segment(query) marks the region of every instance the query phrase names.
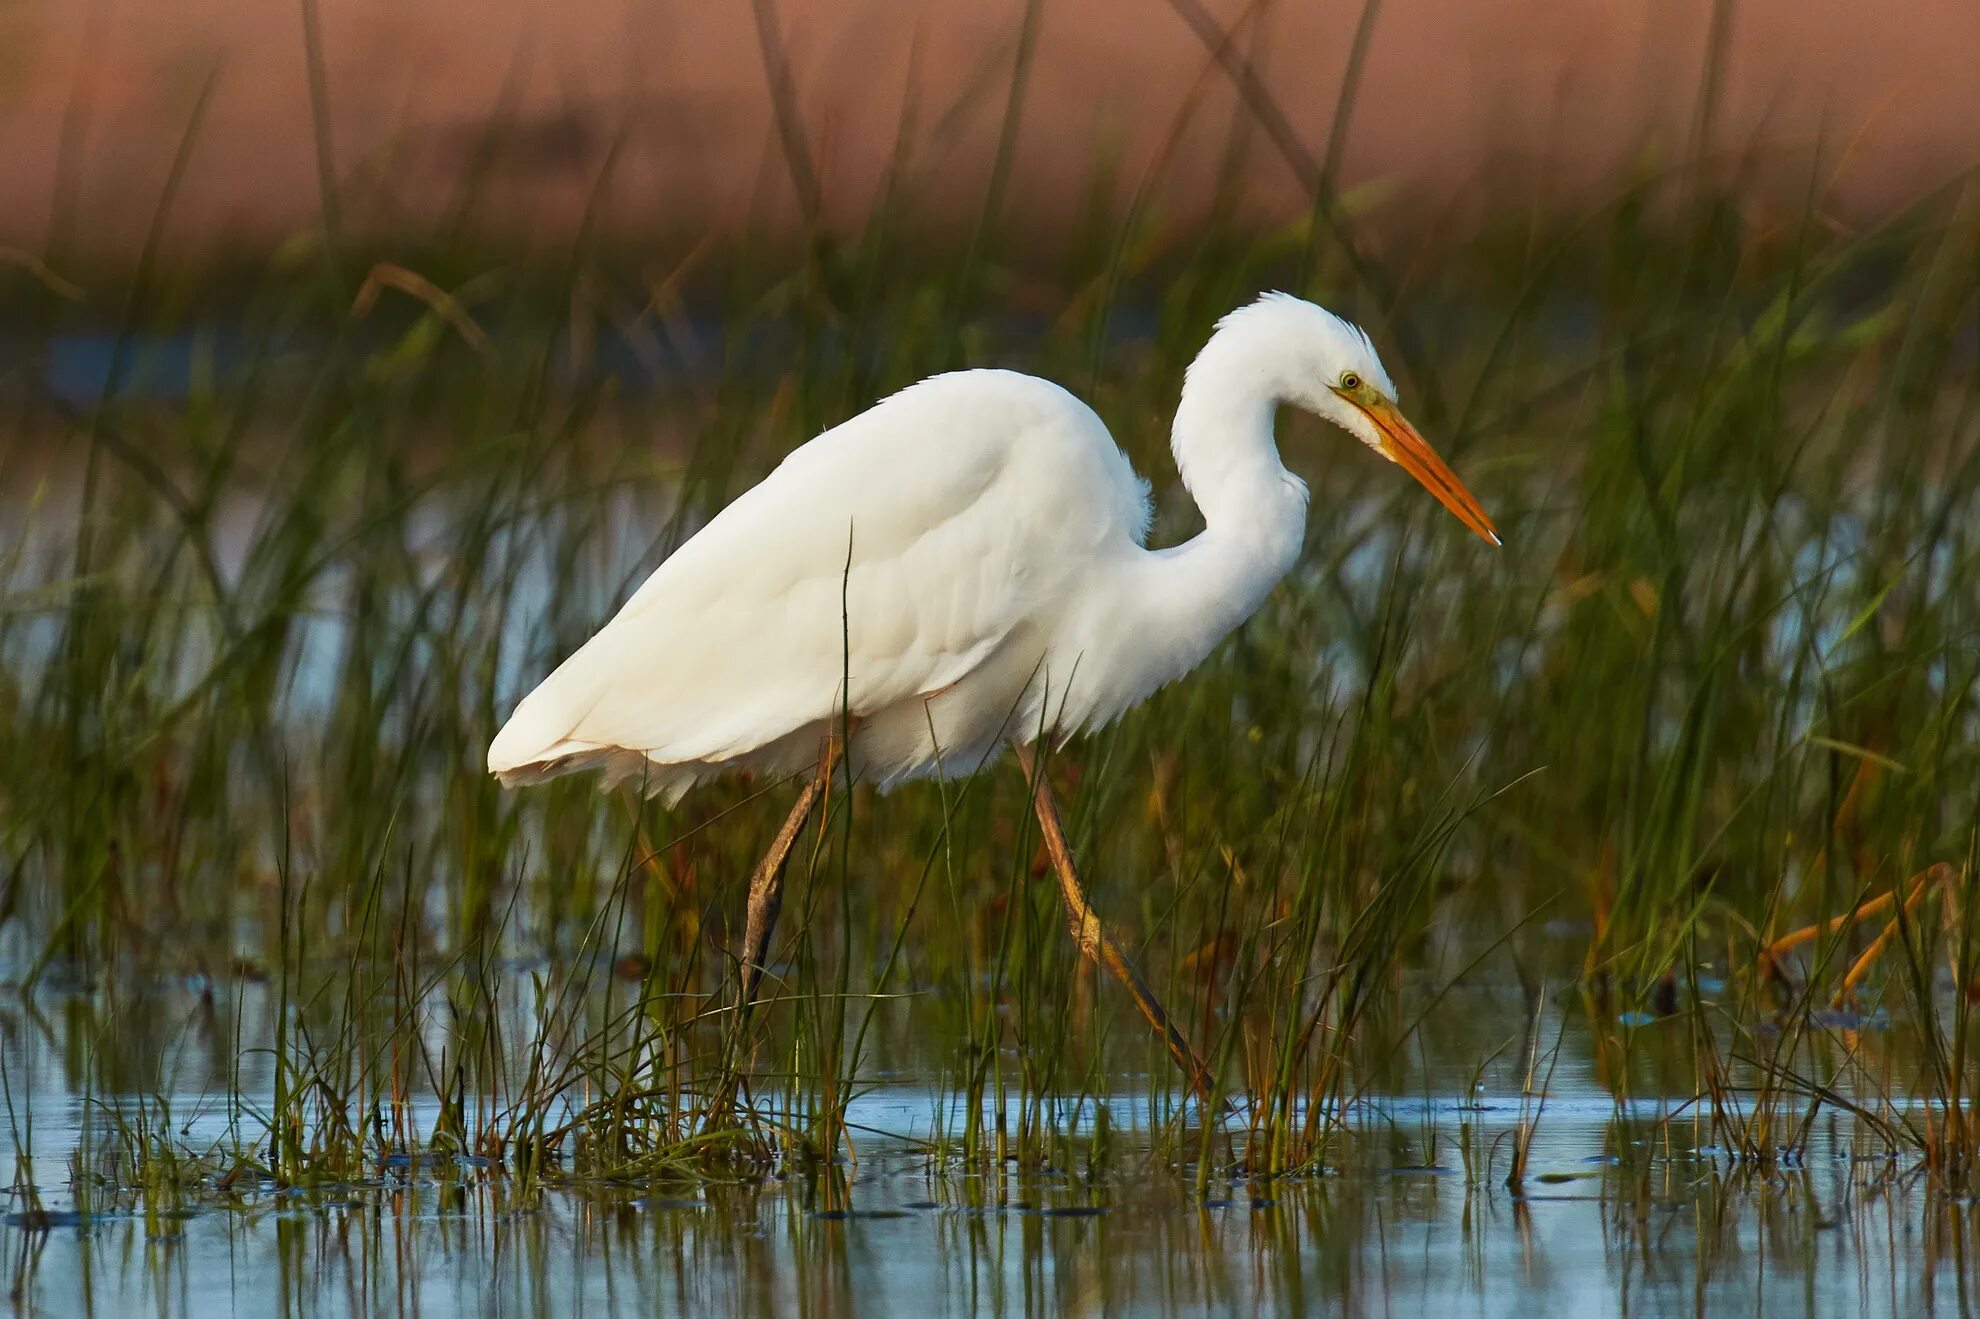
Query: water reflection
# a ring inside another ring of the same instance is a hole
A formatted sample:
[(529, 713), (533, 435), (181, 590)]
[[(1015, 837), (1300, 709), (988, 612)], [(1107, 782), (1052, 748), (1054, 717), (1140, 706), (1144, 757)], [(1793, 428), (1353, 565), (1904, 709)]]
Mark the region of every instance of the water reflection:
[[(847, 1116), (858, 1135), (846, 1159), (709, 1182), (547, 1180), (531, 1189), (497, 1162), (454, 1156), (387, 1156), (354, 1181), (286, 1189), (264, 1179), (204, 1175), (175, 1200), (127, 1163), (78, 1156), (114, 1124), (145, 1126), (165, 1145), (189, 1152), (225, 1144), (240, 1115), (211, 1085), (160, 1100), (81, 1092), (66, 1083), (61, 1041), (87, 1011), (11, 1032), (4, 1058), (15, 1135), (14, 1208), (0, 1234), (15, 1312), (42, 1314), (277, 1315), (1124, 1314), (1156, 1312), (1397, 1314), (1434, 1308), (1477, 1315), (1805, 1310), (1835, 1313), (1966, 1313), (1976, 1244), (1972, 1211), (1840, 1114), (1819, 1119), (1804, 1152), (1766, 1167), (1740, 1166), (1716, 1149), (1681, 1101), (1619, 1102), (1585, 1080), (1559, 1078), (1545, 1102), (1495, 1086), (1458, 1100), (1397, 1097), (1359, 1104), (1329, 1173), (1267, 1180), (1220, 1175), (1206, 1182), (1149, 1154), (1145, 1134), (1119, 1130), (1108, 1167), (972, 1167), (930, 1155), (921, 1138), (955, 1118), (953, 1101), (926, 1084), (890, 1083), (864, 1093)], [(1538, 1116), (1524, 1187), (1504, 1185), (1513, 1133)], [(193, 1029), (139, 1050), (167, 1075), (183, 1071)], [(132, 1035), (168, 1033), (169, 1011), (132, 1020)], [(246, 1111), (264, 1102), (251, 1065), (241, 1081)], [(1108, 1111), (1128, 1119), (1137, 1103), (1129, 1094), (1109, 1099)], [(39, 1184), (42, 1210), (28, 1213), (22, 1187)]]
[(1518, 1197), (1447, 1170), (1367, 1172), (1257, 1184), (1218, 1184), (1201, 1200), (1163, 1176), (943, 1176), (909, 1153), (873, 1151), (855, 1168), (695, 1190), (630, 1187), (551, 1192), (519, 1202), (502, 1181), (383, 1177), (365, 1185), (245, 1195), (240, 1209), (207, 1208), (176, 1218), (110, 1214), (5, 1234), (6, 1263), (21, 1312), (215, 1314), (275, 1295), (279, 1314), (987, 1314), (1188, 1312), (1389, 1314), (1432, 1305), (1481, 1314), (1801, 1309), (1858, 1313), (1966, 1312), (1973, 1228), (1968, 1205), (1927, 1195), (1922, 1185), (1838, 1159), (1771, 1176), (1733, 1176), (1707, 1162), (1647, 1166), (1627, 1174), (1576, 1167)]

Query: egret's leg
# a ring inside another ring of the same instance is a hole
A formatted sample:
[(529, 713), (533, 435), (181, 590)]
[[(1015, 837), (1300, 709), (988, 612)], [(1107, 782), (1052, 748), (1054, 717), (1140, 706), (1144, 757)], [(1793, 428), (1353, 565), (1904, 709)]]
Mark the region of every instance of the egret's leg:
[(747, 902), (746, 928), (740, 954), (737, 1024), (741, 1025), (751, 1011), (771, 936), (781, 911), (784, 875), (790, 853), (814, 809), (826, 793), (838, 755), (838, 739), (829, 737), (821, 751), (817, 770), (805, 786), (752, 877)]
[(825, 739), (817, 766), (753, 874), (747, 900), (745, 933), (739, 953), (739, 986), (720, 1078), (705, 1112), (710, 1132), (727, 1121), (741, 1080), (740, 1070), (745, 1050), (745, 1035), (774, 927), (781, 910), (784, 873), (792, 849), (818, 803), (826, 796), (841, 747), (836, 736)]
[(1066, 838), (1060, 813), (1033, 746), (1015, 748), (1032, 790), (1033, 805), (1066, 910), (1069, 932), (1086, 959), (1119, 979), (1184, 1071), (1191, 1087), (1208, 1103), (1211, 1095), (1211, 1074), (1158, 1000), (1106, 930), (1086, 897)]

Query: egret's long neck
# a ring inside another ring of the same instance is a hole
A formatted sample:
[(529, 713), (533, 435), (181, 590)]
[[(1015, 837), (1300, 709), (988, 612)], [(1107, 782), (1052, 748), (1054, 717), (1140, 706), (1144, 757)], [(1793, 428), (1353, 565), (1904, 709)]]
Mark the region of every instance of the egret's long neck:
[(1281, 463), (1274, 435), (1274, 414), (1287, 393), (1272, 359), (1276, 344), (1256, 342), (1259, 337), (1243, 322), (1219, 329), (1189, 368), (1172, 427), (1172, 450), (1184, 485), (1205, 516), (1207, 535), (1256, 531), (1260, 514), (1279, 514), (1279, 522), (1267, 530), (1292, 536), (1295, 551), (1304, 523), (1305, 487)]
[(1219, 330), (1189, 369), (1172, 430), (1173, 451), (1184, 485), (1203, 512), (1206, 529), (1183, 545), (1150, 554), (1138, 569), (1148, 643), (1160, 647), (1173, 677), (1200, 662), (1219, 641), (1254, 612), (1297, 558), (1304, 536), (1307, 490), (1281, 463), (1273, 433), (1275, 410), (1286, 394), (1281, 342), (1240, 320)]

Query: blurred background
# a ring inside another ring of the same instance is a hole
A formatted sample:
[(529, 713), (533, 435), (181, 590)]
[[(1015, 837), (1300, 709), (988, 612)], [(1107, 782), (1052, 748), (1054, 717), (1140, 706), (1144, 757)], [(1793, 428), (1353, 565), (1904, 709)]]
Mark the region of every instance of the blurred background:
[[(0, 7), (0, 241), (32, 251), (52, 243), (103, 256), (134, 251), (203, 87), (212, 95), (165, 239), (179, 250), (278, 241), (317, 221), (325, 175), (336, 183), (338, 219), (353, 232), (389, 232), (455, 217), (465, 176), (480, 179), (473, 222), (509, 241), (564, 241), (585, 220), (621, 236), (726, 230), (748, 219), (795, 225), (813, 208), (840, 226), (864, 219), (898, 166), (911, 172), (918, 201), (933, 220), (972, 220), (1002, 148), (1008, 152), (1008, 213), (1045, 238), (1090, 199), (1100, 158), (1120, 191), (1146, 186), (1168, 214), (1197, 217), (1215, 201), (1275, 220), (1301, 215), (1313, 195), (1287, 139), (1345, 188), (1381, 187), (1380, 227), (1419, 230), (1496, 207), (1547, 207), (1611, 187), (1630, 172), (1702, 157), (1751, 200), (1800, 208), (1818, 152), (1822, 206), (1840, 224), (1885, 212), (1972, 161), (1980, 147), (1980, 10), (1956, 0), (1906, 0), (1878, 7), (1846, 0), (1508, 0), (1450, 5), (1431, 0), (1109, 0), (1105, 3), (818, 0), (713, 4), (578, 0), (572, 3), (195, 0), (168, 6), (125, 0), (10, 0)], [(794, 178), (789, 134), (804, 142)]]

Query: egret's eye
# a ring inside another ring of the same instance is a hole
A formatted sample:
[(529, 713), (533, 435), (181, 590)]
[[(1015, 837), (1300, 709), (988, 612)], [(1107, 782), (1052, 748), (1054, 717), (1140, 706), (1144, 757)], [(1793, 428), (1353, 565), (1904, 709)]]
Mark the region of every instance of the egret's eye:
[(1356, 372), (1349, 371), (1342, 374), (1340, 380), (1341, 389), (1351, 392), (1359, 389), (1362, 383), (1362, 379)]

